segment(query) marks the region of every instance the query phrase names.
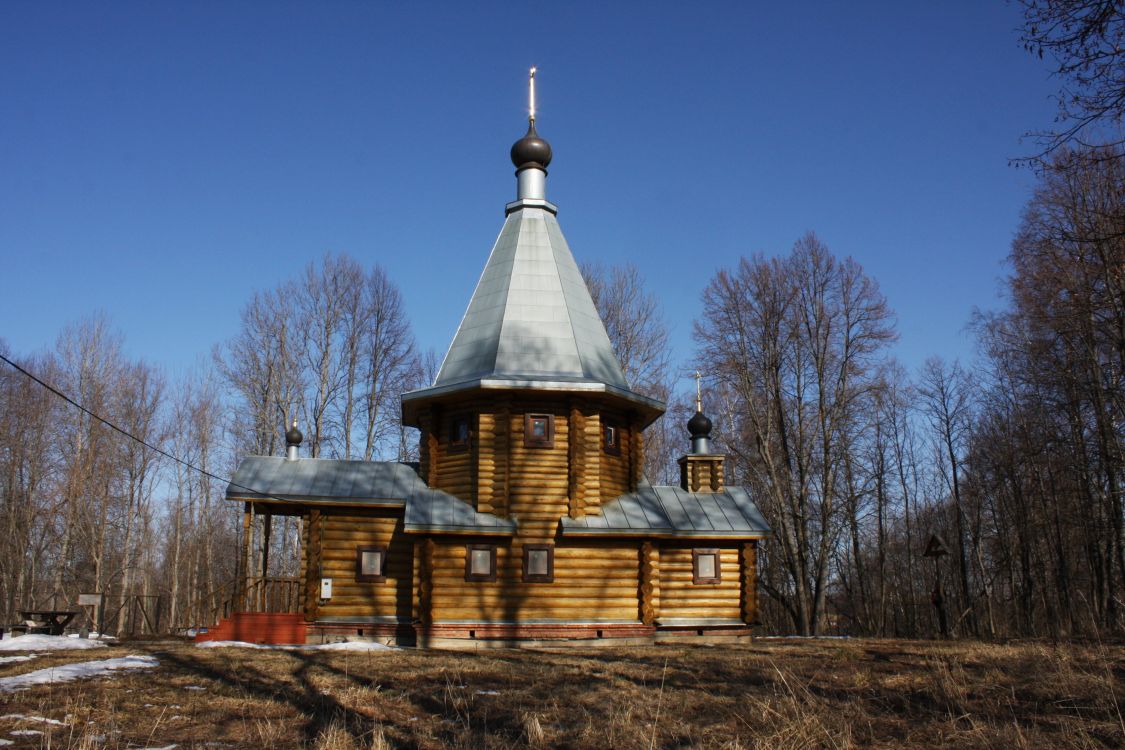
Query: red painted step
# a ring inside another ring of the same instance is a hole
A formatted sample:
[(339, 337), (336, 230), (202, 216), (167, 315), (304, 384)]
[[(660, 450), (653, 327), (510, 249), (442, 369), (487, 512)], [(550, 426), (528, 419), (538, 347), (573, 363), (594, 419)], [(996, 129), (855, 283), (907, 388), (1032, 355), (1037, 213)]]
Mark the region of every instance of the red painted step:
[(308, 630), (302, 614), (258, 613), (236, 613), (229, 619), (224, 619), (216, 626), (203, 633), (198, 633), (195, 637), (195, 642), (226, 640), (232, 640), (263, 644), (305, 644)]

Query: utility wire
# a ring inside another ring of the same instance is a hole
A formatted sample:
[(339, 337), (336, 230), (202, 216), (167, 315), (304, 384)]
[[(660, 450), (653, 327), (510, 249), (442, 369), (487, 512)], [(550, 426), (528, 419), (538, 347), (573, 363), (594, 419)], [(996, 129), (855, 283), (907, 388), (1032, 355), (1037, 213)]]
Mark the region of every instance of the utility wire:
[(121, 428), (87, 408), (64, 393), (6, 357), (0, 353), (0, 359), (14, 369), (50, 392), (94, 419), (124, 436), (173, 461), (210, 478), (220, 482), (226, 482), (231, 486), (273, 500), (281, 502), (287, 502), (280, 498), (234, 483), (229, 479), (214, 474), (172, 454)]

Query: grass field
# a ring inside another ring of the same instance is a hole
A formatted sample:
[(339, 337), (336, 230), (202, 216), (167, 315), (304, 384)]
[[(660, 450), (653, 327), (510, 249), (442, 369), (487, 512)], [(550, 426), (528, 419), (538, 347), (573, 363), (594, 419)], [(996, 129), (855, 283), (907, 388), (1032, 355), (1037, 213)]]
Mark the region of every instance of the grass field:
[(16, 748), (334, 748), (847, 748), (866, 747), (1125, 748), (1125, 647), (1114, 645), (995, 644), (857, 640), (760, 640), (744, 645), (583, 650), (505, 650), (474, 653), (402, 650), (355, 652), (202, 649), (180, 642), (136, 642), (99, 650), (50, 652), (26, 661), (0, 661), (0, 679), (67, 664), (137, 655), (156, 657), (159, 667), (0, 693), (0, 737)]

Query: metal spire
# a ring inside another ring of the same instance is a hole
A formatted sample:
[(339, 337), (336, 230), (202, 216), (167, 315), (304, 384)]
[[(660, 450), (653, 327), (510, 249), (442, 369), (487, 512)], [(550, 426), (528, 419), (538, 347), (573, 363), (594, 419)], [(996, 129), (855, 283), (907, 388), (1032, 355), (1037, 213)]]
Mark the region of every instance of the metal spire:
[(695, 373), (694, 377), (696, 381), (696, 411), (702, 413), (701, 402), (701, 380), (702, 376), (698, 369)]
[(538, 69), (534, 66), (530, 68), (529, 77), (529, 123), (533, 126), (536, 118), (535, 91), (535, 74)]

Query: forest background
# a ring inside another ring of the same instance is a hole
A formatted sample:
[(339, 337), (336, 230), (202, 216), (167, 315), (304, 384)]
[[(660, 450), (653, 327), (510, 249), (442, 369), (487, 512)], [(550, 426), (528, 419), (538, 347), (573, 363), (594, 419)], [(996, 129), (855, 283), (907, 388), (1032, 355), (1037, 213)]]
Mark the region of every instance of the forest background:
[[(674, 483), (674, 460), (688, 445), (683, 427), (694, 400), (676, 387), (696, 367), (704, 374), (704, 401), (727, 461), (728, 482), (750, 487), (776, 533), (760, 554), (764, 631), (774, 633), (927, 636), (941, 629), (931, 593), (940, 578), (951, 631), (966, 636), (1048, 635), (1063, 638), (1125, 629), (1125, 161), (1120, 134), (1125, 101), (1125, 19), (1115, 2), (1025, 1), (1022, 41), (1050, 65), (1060, 84), (1058, 126), (1029, 140), (1035, 146), (1019, 166), (1035, 171), (1037, 183), (1011, 245), (1004, 309), (966, 311), (980, 354), (971, 363), (933, 358), (911, 372), (891, 356), (897, 322), (877, 283), (854, 259), (837, 257), (814, 233), (799, 237), (787, 253), (750, 256), (701, 280), (702, 315), (694, 322), (695, 355), (690, 363), (670, 362), (667, 322), (638, 265), (584, 265), (583, 271), (629, 379), (638, 390), (669, 401), (669, 412), (647, 435), (649, 480)], [(74, 602), (79, 591), (105, 591), (118, 611), (135, 595), (159, 597), (166, 624), (193, 627), (201, 601), (213, 602), (234, 575), (238, 515), (222, 499), (226, 478), (243, 455), (280, 453), (285, 426), (296, 418), (305, 433), (307, 456), (411, 460), (417, 435), (398, 424), (400, 393), (432, 381), (439, 357), (416, 346), (399, 287), (383, 268), (337, 253), (310, 263), (301, 276), (253, 293), (242, 311), (240, 331), (191, 374), (171, 378), (156, 364), (129, 357), (110, 321), (96, 313), (65, 328), (53, 349), (26, 355), (0, 346), (0, 472), (0, 619), (11, 621), (21, 607)], [(272, 573), (294, 573), (298, 530), (293, 520), (273, 537)], [(921, 555), (931, 535), (941, 537), (949, 554), (938, 562)], [(81, 411), (30, 377), (28, 372), (85, 407)]]

